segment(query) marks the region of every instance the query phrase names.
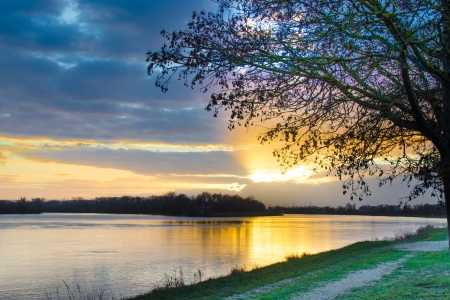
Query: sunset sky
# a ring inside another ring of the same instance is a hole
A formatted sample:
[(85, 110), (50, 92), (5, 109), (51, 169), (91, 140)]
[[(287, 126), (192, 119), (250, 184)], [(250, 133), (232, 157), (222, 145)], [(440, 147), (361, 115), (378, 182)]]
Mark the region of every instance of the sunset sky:
[[(343, 205), (351, 200), (342, 194), (341, 183), (337, 179), (310, 173), (313, 166), (303, 165), (282, 174), (269, 146), (260, 146), (256, 137), (258, 129), (228, 131), (226, 114), (214, 119), (212, 113), (204, 111), (210, 95), (186, 88), (175, 81), (168, 93), (162, 93), (146, 73), (146, 51), (159, 49), (164, 41), (160, 36), (161, 28), (170, 31), (185, 28), (194, 10), (214, 9), (214, 3), (208, 0), (129, 0), (125, 1), (89, 0), (16, 0), (0, 2), (0, 144), (0, 199), (36, 198), (57, 199), (79, 197), (137, 195), (142, 196), (159, 195), (172, 190), (178, 193), (196, 194), (203, 191), (226, 193), (238, 193), (243, 196), (253, 195), (267, 205)], [(374, 187), (374, 195), (357, 204), (397, 203), (406, 192), (406, 187), (395, 185), (380, 190)], [(427, 197), (417, 199), (414, 203), (429, 202)]]

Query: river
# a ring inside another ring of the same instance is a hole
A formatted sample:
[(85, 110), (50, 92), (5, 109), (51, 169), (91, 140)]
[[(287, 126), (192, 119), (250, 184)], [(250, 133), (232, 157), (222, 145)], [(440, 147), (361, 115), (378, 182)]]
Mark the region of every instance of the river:
[(57, 292), (63, 300), (67, 295), (66, 283), (77, 296), (77, 284), (85, 293), (94, 290), (104, 290), (108, 299), (132, 296), (147, 292), (169, 275), (182, 271), (187, 284), (194, 282), (194, 273), (201, 269), (202, 279), (228, 274), (233, 267), (244, 267), (248, 269), (281, 261), (289, 254), (314, 253), (339, 248), (358, 241), (379, 239), (413, 231), (424, 225), (446, 226), (446, 219), (440, 218), (310, 215), (291, 215), (267, 217), (211, 218), (197, 218), (139, 215), (71, 214), (53, 214), (45, 213), (38, 215), (0, 215), (0, 299), (50, 299), (57, 299)]

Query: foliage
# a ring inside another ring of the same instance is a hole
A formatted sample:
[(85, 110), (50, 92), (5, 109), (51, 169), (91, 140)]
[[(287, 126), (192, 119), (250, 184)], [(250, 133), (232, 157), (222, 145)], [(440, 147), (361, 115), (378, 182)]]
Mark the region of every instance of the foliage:
[(267, 207), (269, 211), (290, 214), (334, 214), (357, 215), (384, 215), (391, 216), (389, 215), (408, 216), (445, 216), (445, 207), (443, 207), (439, 204), (425, 204), (407, 205), (401, 208), (397, 205), (388, 205), (384, 204), (375, 206), (364, 205), (357, 209), (349, 203), (344, 206), (333, 207), (329, 206), (321, 207), (312, 205), (306, 206), (292, 206), (288, 207), (282, 206)]
[(285, 256), (285, 260), (287, 261), (292, 260), (301, 259), (306, 256), (310, 255), (309, 253), (305, 252), (301, 253), (303, 254), (293, 253), (290, 254)]
[(70, 200), (53, 200), (44, 202), (43, 209), (46, 212), (97, 213), (138, 214), (153, 214), (174, 215), (197, 216), (207, 216), (222, 213), (226, 214), (239, 213), (260, 213), (264, 212), (266, 208), (263, 203), (251, 197), (243, 198), (239, 195), (213, 194), (205, 192), (198, 195), (190, 197), (184, 194), (178, 194), (170, 192), (160, 196), (140, 197), (125, 196), (121, 197), (100, 197), (93, 200), (76, 199)]
[[(47, 290), (46, 295), (47, 300), (53, 300), (51, 299), (61, 300), (59, 299), (77, 300), (76, 294), (78, 294), (78, 299), (81, 300), (104, 300), (109, 299), (109, 298), (105, 290), (100, 290), (92, 289), (92, 291), (90, 291), (86, 289), (83, 290), (79, 284), (77, 284), (77, 292), (74, 293), (68, 284), (63, 280), (62, 280), (66, 289), (67, 297), (65, 297), (61, 298), (61, 297), (63, 293), (60, 293), (58, 287), (55, 293), (55, 298), (54, 299), (52, 294), (53, 293), (48, 292)], [(111, 296), (111, 300), (114, 300), (115, 298)]]
[[(216, 0), (220, 9), (216, 12), (194, 12), (187, 29), (171, 33), (162, 31), (167, 40), (160, 51), (149, 51), (147, 58), (149, 75), (156, 74), (156, 85), (166, 92), (173, 77), (177, 76), (189, 87), (199, 86), (203, 92), (210, 92), (212, 96), (206, 109), (213, 111), (215, 116), (221, 111), (230, 111), (230, 130), (237, 125), (250, 126), (260, 122), (269, 128), (259, 137), (262, 143), (281, 139), (283, 146), (275, 154), (284, 169), (303, 161), (311, 161), (343, 180), (344, 193), (350, 192), (351, 200), (372, 194), (365, 180), (366, 176), (378, 177), (382, 186), (400, 175), (412, 188), (408, 201), (431, 190), (441, 203), (450, 201), (450, 85), (450, 0), (420, 0), (365, 1), (357, 0)], [(444, 189), (449, 197), (444, 200)]]
[(43, 211), (43, 207), (44, 199), (38, 198), (32, 199), (31, 201), (27, 201), (25, 197), (21, 197), (20, 199), (16, 201), (4, 200), (0, 200), (0, 214), (38, 214)]
[(246, 272), (245, 267), (240, 267), (236, 266), (232, 268), (229, 274), (231, 276), (232, 276)]
[(194, 274), (194, 283), (198, 283), (202, 282), (203, 275), (204, 273), (198, 268)]
[(179, 287), (182, 287), (186, 285), (185, 282), (184, 275), (182, 269), (180, 268), (178, 274), (175, 270), (171, 275), (165, 274), (165, 279), (161, 284), (157, 285), (156, 284), (154, 288), (152, 291), (153, 293)]

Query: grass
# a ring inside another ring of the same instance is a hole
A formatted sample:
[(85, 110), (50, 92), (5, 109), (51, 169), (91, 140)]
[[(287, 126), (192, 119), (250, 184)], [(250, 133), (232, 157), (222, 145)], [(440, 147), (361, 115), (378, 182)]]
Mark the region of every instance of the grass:
[[(339, 249), (316, 254), (294, 254), (286, 257), (286, 261), (269, 266), (248, 271), (236, 266), (228, 276), (198, 282), (197, 284), (172, 288), (156, 289), (148, 294), (132, 298), (134, 300), (161, 299), (220, 299), (254, 290), (259, 292), (255, 295), (248, 294), (248, 298), (261, 299), (289, 299), (291, 295), (299, 291), (307, 290), (331, 281), (345, 277), (350, 272), (372, 268), (381, 263), (397, 260), (406, 256), (410, 252), (392, 249), (386, 246), (407, 242), (447, 240), (447, 228), (422, 228), (416, 234), (404, 233), (397, 236), (392, 240), (361, 242)], [(413, 294), (415, 299), (450, 299), (447, 294), (450, 287), (450, 252), (447, 250), (439, 252), (430, 252), (416, 253), (411, 257), (407, 259), (403, 266), (388, 276), (381, 282), (376, 282), (368, 287), (353, 291), (345, 295), (340, 299), (410, 299)]]
[(450, 299), (450, 255), (448, 250), (437, 252), (422, 252), (418, 253), (413, 257), (407, 260), (403, 266), (391, 274), (385, 277), (383, 281), (378, 282), (368, 287), (350, 291), (349, 293), (345, 294), (337, 299), (348, 299)]
[(158, 291), (162, 291), (184, 286), (186, 285), (185, 283), (184, 274), (181, 268), (180, 268), (178, 272), (176, 271), (172, 271), (174, 272), (170, 275), (166, 274), (165, 276), (165, 280), (160, 284), (155, 285), (153, 291), (157, 292)]
[[(47, 291), (46, 294), (47, 300), (54, 300), (52, 299), (59, 300), (63, 299), (74, 300), (78, 299), (81, 300), (104, 300), (109, 299), (109, 294), (108, 296), (105, 290), (101, 290), (91, 289), (93, 290), (82, 289), (79, 284), (77, 287), (76, 292), (73, 292), (69, 285), (63, 280), (66, 290), (60, 293), (59, 289), (56, 289), (55, 295)], [(115, 299), (112, 296), (111, 299)]]

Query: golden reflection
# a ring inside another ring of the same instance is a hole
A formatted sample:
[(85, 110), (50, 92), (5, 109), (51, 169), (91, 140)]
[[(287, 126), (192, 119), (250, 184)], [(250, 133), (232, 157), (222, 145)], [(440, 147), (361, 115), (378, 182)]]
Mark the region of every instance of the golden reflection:
[[(203, 268), (212, 272), (216, 264), (228, 264), (251, 268), (255, 266), (262, 266), (283, 261), (288, 254), (314, 253), (335, 248), (330, 242), (330, 231), (329, 224), (323, 224), (323, 217), (319, 228), (319, 232), (311, 218), (307, 218), (300, 223), (297, 216), (294, 221), (286, 217), (275, 217), (232, 219), (181, 220), (165, 221), (165, 225), (176, 228), (176, 230), (168, 230), (164, 239), (153, 239), (157, 243), (163, 243), (157, 247), (164, 249), (173, 249), (170, 245), (182, 243), (186, 249), (194, 247), (196, 251), (189, 251), (189, 255), (193, 261), (200, 261)], [(211, 263), (210, 258), (215, 256), (215, 261)], [(196, 244), (200, 241), (200, 245)]]
[[(249, 254), (252, 261), (264, 261), (263, 265), (272, 263), (282, 261), (289, 255), (293, 254), (310, 253), (315, 253), (332, 248), (329, 239), (329, 235), (321, 233), (316, 233), (317, 229), (307, 224), (313, 225), (310, 219), (303, 220), (303, 225), (299, 227), (298, 218), (293, 223), (288, 216), (277, 220), (277, 216), (272, 218), (256, 219), (254, 220), (252, 236), (251, 252)], [(321, 228), (324, 232), (328, 232), (327, 224), (321, 224)], [(272, 227), (275, 223), (279, 226)]]

